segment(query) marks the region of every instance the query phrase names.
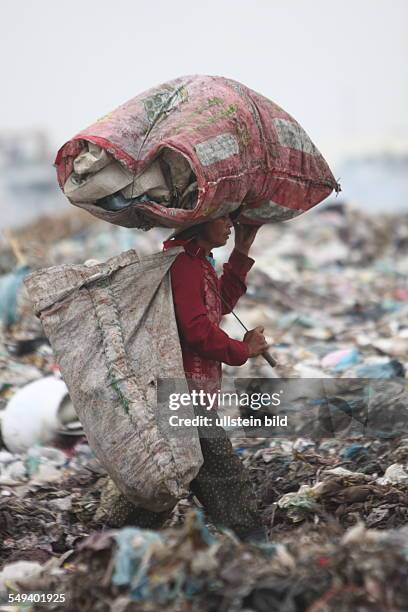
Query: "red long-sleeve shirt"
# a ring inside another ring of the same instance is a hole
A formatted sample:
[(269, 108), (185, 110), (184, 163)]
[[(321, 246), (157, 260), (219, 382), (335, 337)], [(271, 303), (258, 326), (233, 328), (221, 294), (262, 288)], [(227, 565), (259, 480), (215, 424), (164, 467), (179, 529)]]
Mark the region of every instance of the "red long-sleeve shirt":
[(187, 378), (195, 383), (212, 382), (218, 387), (221, 377), (221, 362), (231, 365), (242, 365), (247, 361), (249, 353), (247, 344), (229, 337), (219, 326), (222, 315), (229, 313), (246, 290), (245, 277), (255, 261), (234, 249), (227, 264), (224, 264), (222, 277), (218, 278), (216, 273), (210, 262), (206, 259), (204, 251), (194, 240), (186, 241), (177, 241), (173, 240), (164, 242), (164, 249), (182, 245), (186, 251), (178, 255), (171, 268), (171, 279), (176, 318), (178, 325), (185, 373)]

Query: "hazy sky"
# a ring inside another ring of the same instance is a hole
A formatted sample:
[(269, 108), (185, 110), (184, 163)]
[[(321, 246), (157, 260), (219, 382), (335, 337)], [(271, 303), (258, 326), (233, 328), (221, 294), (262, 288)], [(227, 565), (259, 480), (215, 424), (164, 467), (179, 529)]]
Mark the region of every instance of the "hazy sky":
[(237, 79), (274, 100), (300, 122), (331, 163), (347, 153), (381, 147), (408, 146), (408, 25), (408, 0), (206, 0), (200, 3), (189, 0), (58, 0), (1, 0), (0, 62), (2, 87), (0, 129), (47, 128), (54, 146), (59, 145), (100, 116), (149, 87), (177, 76), (196, 73), (223, 75)]

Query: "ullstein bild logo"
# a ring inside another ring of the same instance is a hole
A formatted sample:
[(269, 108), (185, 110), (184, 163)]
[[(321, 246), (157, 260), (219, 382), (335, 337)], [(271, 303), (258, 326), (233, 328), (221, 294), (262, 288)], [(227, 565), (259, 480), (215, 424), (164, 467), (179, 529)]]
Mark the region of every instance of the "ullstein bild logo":
[(287, 427), (288, 422), (287, 415), (282, 417), (278, 416), (269, 417), (265, 415), (261, 418), (257, 418), (252, 416), (246, 418), (244, 417), (232, 417), (228, 415), (218, 416), (214, 419), (210, 416), (198, 415), (190, 418), (186, 417), (180, 417), (177, 415), (173, 415), (169, 417), (169, 426), (176, 427), (184, 426), (189, 427), (193, 426), (198, 427), (202, 427), (219, 426), (224, 428), (239, 427)]
[[(183, 406), (191, 406), (209, 411), (215, 408), (230, 406), (247, 407), (254, 411), (267, 407), (280, 405), (281, 401), (279, 391), (272, 394), (266, 393), (253, 393), (221, 392), (209, 393), (202, 390), (193, 390), (188, 393), (171, 393), (169, 397), (169, 409), (176, 412)], [(226, 428), (237, 427), (287, 427), (287, 415), (283, 416), (274, 415), (268, 416), (263, 414), (263, 418), (257, 418), (254, 414), (246, 417), (223, 414), (215, 417), (203, 414), (190, 417), (175, 415), (169, 416), (169, 425), (173, 427), (184, 426), (188, 427), (192, 426), (201, 427), (218, 426)]]

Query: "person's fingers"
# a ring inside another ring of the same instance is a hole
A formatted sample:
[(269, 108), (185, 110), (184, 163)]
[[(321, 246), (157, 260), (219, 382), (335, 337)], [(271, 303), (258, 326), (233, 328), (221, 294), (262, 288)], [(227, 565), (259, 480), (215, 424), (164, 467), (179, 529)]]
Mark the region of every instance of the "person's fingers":
[(255, 331), (263, 334), (264, 330), (264, 327), (262, 326), (258, 326), (253, 330)]
[(265, 351), (265, 349), (259, 349), (257, 352), (257, 356), (262, 355)]
[(258, 343), (257, 350), (256, 348), (258, 354), (260, 354), (266, 350), (267, 350), (267, 346), (266, 343), (260, 343), (259, 345)]
[(266, 342), (266, 339), (263, 333), (261, 332), (256, 332), (256, 336), (259, 341)]

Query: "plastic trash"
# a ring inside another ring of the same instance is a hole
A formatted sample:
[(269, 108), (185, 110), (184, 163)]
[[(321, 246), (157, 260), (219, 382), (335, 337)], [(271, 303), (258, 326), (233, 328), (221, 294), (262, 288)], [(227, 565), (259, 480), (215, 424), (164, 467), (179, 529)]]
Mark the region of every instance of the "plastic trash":
[(54, 467), (59, 468), (67, 463), (67, 456), (60, 450), (55, 448), (36, 445), (28, 449), (25, 461), (29, 475), (31, 476), (36, 474), (41, 464), (50, 465)]
[(403, 465), (397, 464), (391, 464), (386, 470), (384, 476), (377, 479), (376, 482), (383, 485), (390, 484), (408, 483), (408, 473)]
[(388, 379), (396, 377), (404, 377), (405, 373), (405, 369), (403, 364), (395, 359), (390, 361), (375, 363), (366, 363), (356, 368), (355, 372), (356, 376), (363, 378), (380, 378)]
[(20, 289), (23, 288), (23, 280), (31, 269), (25, 265), (17, 268), (15, 271), (0, 278), (0, 323), (1, 321), (6, 328), (19, 320), (17, 295)]
[[(92, 173), (84, 176), (72, 173), (64, 185), (64, 194), (71, 200), (76, 203), (87, 202), (90, 198), (98, 200), (107, 196), (127, 186), (132, 180), (132, 173), (128, 172), (121, 164), (108, 158), (108, 165), (94, 174)], [(77, 161), (78, 157), (73, 164)]]
[(368, 452), (366, 447), (362, 444), (354, 443), (347, 447), (342, 450), (340, 454), (345, 459), (353, 459), (360, 455), (360, 454), (364, 454)]
[(9, 451), (16, 453), (21, 453), (38, 443), (44, 444), (53, 440), (61, 424), (58, 414), (62, 408), (64, 400), (68, 397), (68, 390), (66, 384), (59, 378), (49, 376), (33, 382), (18, 390), (8, 403), (1, 422), (1, 428), (3, 440)]
[(27, 479), (27, 475), (26, 468), (23, 461), (20, 459), (14, 459), (13, 461), (4, 466), (2, 465), (0, 468), (0, 485), (7, 485), (11, 486), (19, 484)]
[(119, 586), (130, 585), (132, 588), (133, 595), (136, 599), (141, 600), (146, 599), (148, 561), (155, 550), (160, 550), (164, 545), (161, 535), (152, 531), (128, 527), (119, 531), (115, 538), (118, 545), (118, 549), (115, 561), (115, 571), (112, 580), (115, 585)]
[(87, 149), (74, 160), (74, 172), (79, 175), (82, 176), (95, 173), (103, 169), (111, 163), (111, 159), (107, 151), (90, 141), (87, 145)]
[(352, 365), (356, 364), (360, 359), (359, 352), (355, 349), (342, 349), (337, 351), (331, 352), (324, 357), (321, 362), (322, 367), (332, 369), (335, 371), (341, 371), (347, 368)]
[(302, 485), (297, 492), (291, 492), (286, 494), (279, 499), (277, 503), (278, 507), (286, 510), (289, 517), (294, 522), (301, 522), (307, 514), (317, 510), (317, 501), (321, 492), (324, 487), (324, 483), (318, 483), (314, 486)]
[(6, 564), (0, 572), (0, 593), (5, 600), (7, 600), (7, 589), (9, 588), (18, 589), (18, 581), (38, 576), (43, 571), (43, 566), (36, 562), (22, 560), (12, 563)]
[[(202, 513), (196, 510), (188, 515), (182, 534), (178, 533), (179, 541), (178, 545), (159, 534), (152, 531), (133, 528), (125, 528), (118, 532), (115, 537), (118, 547), (115, 557), (115, 569), (112, 581), (116, 586), (128, 586), (133, 601), (164, 603), (179, 599), (181, 595), (189, 597), (202, 590), (200, 577), (218, 569), (216, 554), (219, 548), (219, 543), (204, 524)], [(161, 572), (155, 571), (154, 566), (161, 561)]]

